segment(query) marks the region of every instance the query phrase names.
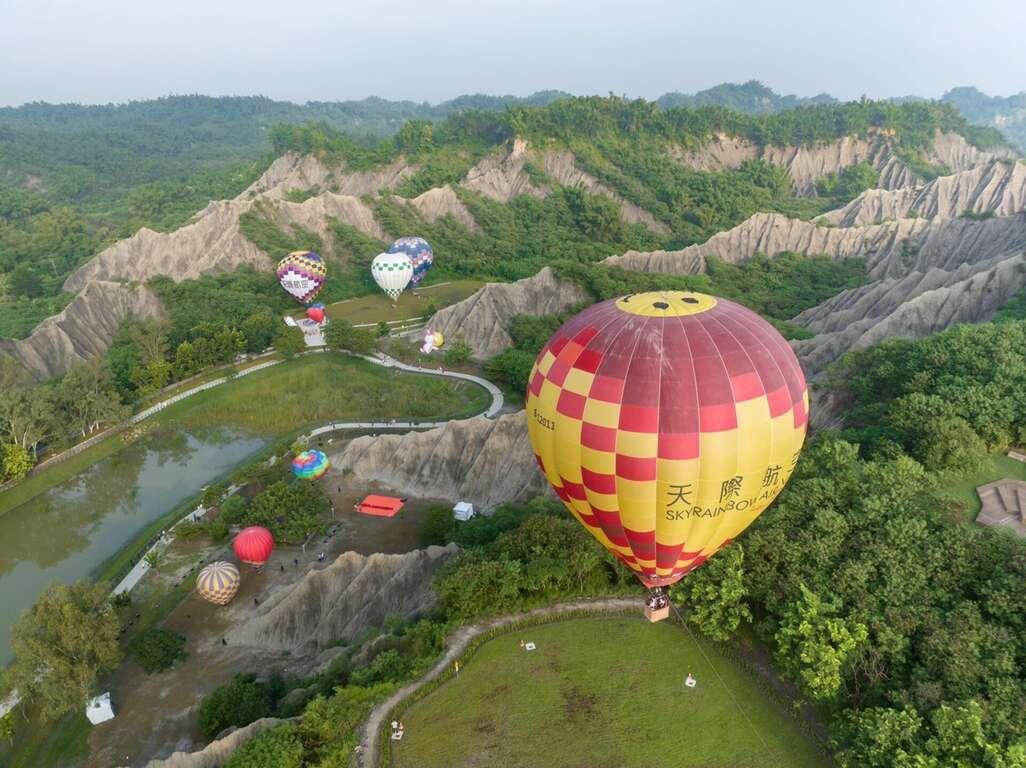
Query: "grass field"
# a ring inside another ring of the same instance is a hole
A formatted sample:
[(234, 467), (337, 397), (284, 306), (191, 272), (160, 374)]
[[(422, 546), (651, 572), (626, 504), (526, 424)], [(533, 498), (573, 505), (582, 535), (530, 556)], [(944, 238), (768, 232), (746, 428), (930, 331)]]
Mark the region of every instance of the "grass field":
[(439, 309), (464, 299), (480, 288), (484, 283), (480, 281), (470, 280), (459, 280), (420, 288), (416, 295), (406, 290), (394, 306), (390, 299), (382, 293), (341, 301), (327, 306), (326, 313), (330, 319), (344, 319), (354, 324), (375, 323), (382, 321), (401, 321), (430, 314), (429, 305), (433, 304)]
[(979, 471), (957, 479), (944, 486), (944, 495), (965, 504), (966, 508), (965, 522), (973, 522), (979, 513), (981, 504), (975, 489), (981, 485), (1004, 478), (1026, 480), (1026, 463), (1012, 459), (1002, 454), (996, 454), (987, 458)]
[(487, 391), (476, 385), (431, 376), (401, 373), (358, 359), (335, 354), (318, 354), (303, 357), (250, 375), (235, 382), (197, 394), (161, 412), (157, 417), (189, 427), (219, 426), (243, 429), (265, 436), (287, 435), (303, 428), (337, 420), (355, 421), (424, 419), (441, 420), (466, 417), (484, 411), (491, 399)]
[[(392, 745), (393, 768), (451, 768), (489, 766), (516, 768), (685, 768), (809, 768), (828, 764), (785, 711), (767, 696), (755, 680), (710, 649), (706, 650), (723, 682), (714, 673), (692, 637), (668, 622), (652, 625), (639, 618), (580, 618), (536, 627), (492, 639), (466, 660), (458, 678), (452, 678), (402, 714), (406, 738)], [(698, 687), (687, 690), (682, 682), (689, 671), (697, 677)], [(537, 651), (527, 653), (519, 648), (520, 638), (537, 643)]]

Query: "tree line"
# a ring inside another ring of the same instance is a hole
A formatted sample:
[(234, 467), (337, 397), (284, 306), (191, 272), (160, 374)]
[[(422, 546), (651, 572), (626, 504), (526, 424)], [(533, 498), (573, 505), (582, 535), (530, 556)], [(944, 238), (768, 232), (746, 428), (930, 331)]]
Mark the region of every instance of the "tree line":
[(169, 278), (156, 278), (150, 283), (168, 309), (167, 318), (143, 320), (132, 318), (122, 324), (104, 356), (73, 366), (67, 373), (48, 382), (36, 383), (13, 358), (0, 354), (0, 482), (22, 479), (35, 463), (42, 447), (53, 453), (105, 428), (122, 422), (138, 404), (174, 382), (183, 380), (215, 366), (232, 364), (240, 355), (260, 353), (272, 345), (283, 354), (292, 356), (306, 347), (300, 330), (283, 325), (280, 314), (288, 305), (272, 275), (244, 269), (229, 275), (208, 276), (175, 284)]

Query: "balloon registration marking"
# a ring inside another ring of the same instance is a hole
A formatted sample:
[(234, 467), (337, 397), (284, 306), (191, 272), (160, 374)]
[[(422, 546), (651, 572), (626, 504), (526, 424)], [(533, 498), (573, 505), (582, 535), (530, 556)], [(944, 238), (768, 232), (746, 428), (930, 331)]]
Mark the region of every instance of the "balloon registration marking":
[(325, 281), (327, 269), (325, 263), (317, 253), (310, 251), (296, 251), (290, 253), (277, 264), (276, 274), (280, 284), (285, 290), (298, 300), (305, 303), (311, 301), (321, 290)]

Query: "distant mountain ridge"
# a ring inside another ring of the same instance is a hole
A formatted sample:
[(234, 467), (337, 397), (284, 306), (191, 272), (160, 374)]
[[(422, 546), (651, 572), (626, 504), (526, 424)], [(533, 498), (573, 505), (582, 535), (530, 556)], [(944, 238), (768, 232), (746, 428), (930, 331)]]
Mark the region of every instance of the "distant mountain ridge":
[[(200, 170), (259, 160), (269, 152), (268, 134), (273, 124), (321, 123), (353, 135), (378, 138), (395, 134), (409, 120), (439, 121), (468, 110), (494, 112), (513, 107), (544, 106), (573, 95), (561, 90), (542, 90), (527, 96), (468, 94), (435, 104), (370, 96), (359, 100), (313, 101), (300, 104), (258, 96), (232, 96), (174, 95), (119, 104), (89, 105), (34, 102), (15, 107), (0, 107), (0, 185), (53, 188), (55, 174), (71, 174), (71, 181), (55, 190), (60, 201), (92, 198), (99, 189), (118, 186), (115, 168), (138, 167), (132, 174), (132, 184), (147, 183), (171, 176), (183, 179)], [(662, 108), (719, 106), (746, 114), (761, 115), (839, 101), (827, 93), (807, 97), (780, 94), (755, 79), (742, 83), (724, 83), (694, 93), (668, 92), (655, 101)], [(1021, 148), (1026, 146), (1026, 92), (1004, 98), (987, 96), (972, 86), (950, 89), (941, 99), (959, 108), (971, 123), (995, 127)], [(908, 96), (893, 99), (896, 103), (920, 98)]]
[(940, 100), (953, 104), (971, 123), (993, 126), (1021, 148), (1026, 150), (1026, 90), (1006, 97), (990, 96), (971, 86), (953, 88), (945, 93)]
[(823, 93), (810, 97), (801, 97), (794, 95), (781, 95), (759, 81), (753, 79), (742, 84), (732, 83), (723, 83), (692, 94), (677, 92), (669, 92), (658, 98), (657, 102), (662, 108), (685, 107), (720, 106), (751, 114), (765, 114), (807, 105), (837, 103), (837, 99), (829, 94)]

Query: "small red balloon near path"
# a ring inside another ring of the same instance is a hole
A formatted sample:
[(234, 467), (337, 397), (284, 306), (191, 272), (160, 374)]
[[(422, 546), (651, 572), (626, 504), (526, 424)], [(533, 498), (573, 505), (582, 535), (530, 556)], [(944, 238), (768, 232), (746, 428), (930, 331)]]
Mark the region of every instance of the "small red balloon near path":
[(306, 310), (306, 316), (311, 320), (318, 323), (323, 322), (325, 317), (324, 310), (318, 307), (311, 307)]
[(234, 552), (241, 562), (253, 565), (263, 565), (269, 559), (274, 547), (274, 540), (272, 534), (266, 528), (258, 526), (252, 526), (244, 529), (236, 536), (233, 542)]

